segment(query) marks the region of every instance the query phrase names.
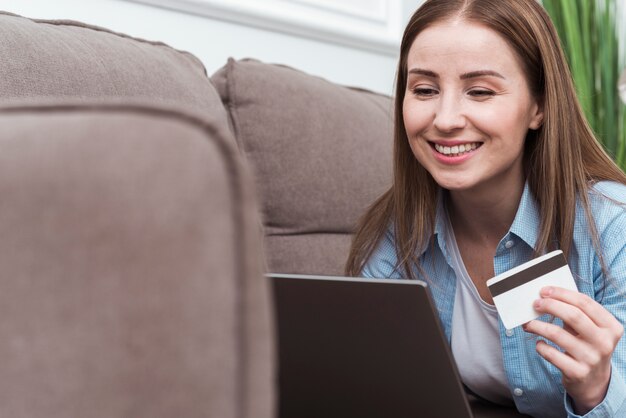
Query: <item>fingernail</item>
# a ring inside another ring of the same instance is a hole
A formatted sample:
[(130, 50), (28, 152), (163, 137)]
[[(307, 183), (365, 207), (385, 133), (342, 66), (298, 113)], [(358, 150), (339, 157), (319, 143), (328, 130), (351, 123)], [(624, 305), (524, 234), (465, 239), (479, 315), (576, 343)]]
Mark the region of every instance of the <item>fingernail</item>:
[(541, 295), (546, 296), (550, 296), (553, 292), (553, 287), (544, 287), (541, 291)]
[(533, 306), (535, 308), (540, 308), (542, 303), (543, 302), (539, 299), (534, 301)]

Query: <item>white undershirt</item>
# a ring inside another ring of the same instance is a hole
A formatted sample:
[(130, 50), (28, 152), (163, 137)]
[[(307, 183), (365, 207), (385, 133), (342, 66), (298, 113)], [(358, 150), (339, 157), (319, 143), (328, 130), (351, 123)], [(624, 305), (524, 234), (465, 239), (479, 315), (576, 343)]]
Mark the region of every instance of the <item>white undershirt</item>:
[(457, 282), (452, 322), (451, 344), (452, 352), (463, 382), (474, 393), (492, 402), (505, 405), (513, 404), (511, 393), (504, 370), (501, 344), (499, 333), (497, 312), (495, 307), (482, 300), (463, 263), (449, 219), (447, 228), (448, 234), (446, 238), (451, 257), (451, 263), (457, 277)]

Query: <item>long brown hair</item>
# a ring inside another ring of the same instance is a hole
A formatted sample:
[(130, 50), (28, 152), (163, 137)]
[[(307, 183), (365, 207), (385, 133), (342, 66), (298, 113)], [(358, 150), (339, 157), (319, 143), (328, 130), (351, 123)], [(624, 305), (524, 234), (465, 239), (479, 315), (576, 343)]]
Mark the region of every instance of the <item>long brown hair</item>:
[(421, 31), (435, 23), (454, 18), (459, 18), (484, 25), (502, 36), (519, 56), (526, 74), (531, 92), (542, 106), (544, 115), (542, 126), (537, 130), (530, 130), (525, 139), (524, 161), (529, 187), (540, 209), (541, 221), (535, 254), (551, 248), (555, 241), (568, 257), (572, 243), (576, 203), (579, 197), (585, 211), (596, 252), (606, 273), (601, 255), (598, 235), (591, 214), (588, 193), (590, 184), (602, 180), (611, 180), (626, 184), (626, 176), (605, 152), (588, 125), (576, 96), (572, 78), (555, 29), (548, 15), (536, 0), (427, 0), (412, 16), (402, 38), (395, 91), (393, 183), (390, 189), (377, 199), (358, 223), (345, 269), (347, 275), (358, 276), (387, 230), (392, 224), (399, 268), (403, 270), (406, 278), (415, 278), (414, 268), (421, 270), (418, 258), (433, 236), (437, 197), (439, 186), (414, 156), (410, 148), (403, 121), (403, 105), (407, 81), (407, 56), (412, 43)]

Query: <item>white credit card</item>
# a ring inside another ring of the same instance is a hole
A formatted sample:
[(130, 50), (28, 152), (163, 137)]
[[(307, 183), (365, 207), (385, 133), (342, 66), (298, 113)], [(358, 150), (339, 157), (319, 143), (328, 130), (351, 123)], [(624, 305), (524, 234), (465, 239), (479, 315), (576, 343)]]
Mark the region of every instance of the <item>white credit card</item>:
[(566, 260), (561, 249), (541, 256), (492, 278), (486, 282), (492, 296), (499, 315), (506, 329), (512, 329), (542, 315), (533, 309), (533, 302), (540, 298), (540, 290), (546, 286), (560, 287), (576, 291), (578, 290)]

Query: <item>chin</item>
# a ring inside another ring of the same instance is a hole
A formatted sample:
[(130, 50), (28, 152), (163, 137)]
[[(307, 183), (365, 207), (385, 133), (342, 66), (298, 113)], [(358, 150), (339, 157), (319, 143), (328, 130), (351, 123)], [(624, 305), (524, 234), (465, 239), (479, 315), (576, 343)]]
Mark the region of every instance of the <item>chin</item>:
[(461, 191), (470, 189), (470, 187), (465, 185), (456, 185), (452, 186), (440, 184), (440, 187), (449, 191)]
[(441, 188), (453, 191), (465, 190), (470, 188), (473, 186), (472, 182), (468, 181), (468, 179), (454, 178), (453, 179), (447, 178), (439, 178), (433, 176), (435, 181)]

